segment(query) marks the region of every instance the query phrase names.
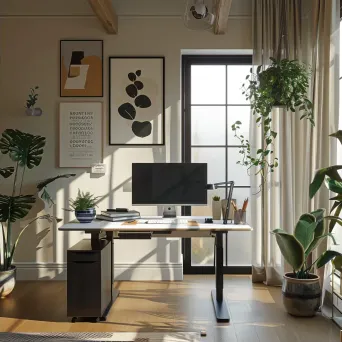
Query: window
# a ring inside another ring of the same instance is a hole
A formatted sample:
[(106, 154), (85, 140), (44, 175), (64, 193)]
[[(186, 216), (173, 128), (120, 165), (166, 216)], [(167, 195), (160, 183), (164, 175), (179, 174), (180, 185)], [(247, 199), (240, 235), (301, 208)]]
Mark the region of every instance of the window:
[[(245, 169), (236, 163), (240, 159), (239, 148), (239, 140), (235, 138), (230, 126), (239, 119), (243, 124), (241, 132), (247, 137), (249, 133), (250, 105), (242, 93), (241, 88), (250, 69), (252, 62), (252, 57), (248, 55), (214, 56), (183, 56), (183, 104), (184, 108), (183, 125), (183, 162), (203, 162), (208, 164), (208, 182), (213, 183), (234, 180), (235, 184), (233, 196), (238, 206), (242, 206), (243, 200), (249, 196), (250, 179)], [(184, 245), (184, 269), (186, 273), (206, 272), (211, 274), (214, 270), (214, 239), (208, 238), (185, 239)], [(233, 273), (246, 273), (250, 272), (251, 256), (251, 234), (238, 232), (238, 233), (231, 232), (228, 238), (228, 250), (226, 254), (226, 272)], [(183, 213), (187, 215), (212, 216), (211, 204), (212, 196), (216, 195), (224, 199), (227, 195), (225, 189), (221, 189), (208, 192), (208, 205), (204, 207), (183, 208)]]

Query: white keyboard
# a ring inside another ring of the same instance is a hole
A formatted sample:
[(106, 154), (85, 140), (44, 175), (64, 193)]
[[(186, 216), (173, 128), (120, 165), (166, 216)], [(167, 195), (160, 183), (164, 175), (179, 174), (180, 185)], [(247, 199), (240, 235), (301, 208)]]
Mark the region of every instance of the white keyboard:
[(188, 224), (188, 220), (186, 219), (154, 219), (150, 220), (147, 220), (143, 223), (154, 224)]

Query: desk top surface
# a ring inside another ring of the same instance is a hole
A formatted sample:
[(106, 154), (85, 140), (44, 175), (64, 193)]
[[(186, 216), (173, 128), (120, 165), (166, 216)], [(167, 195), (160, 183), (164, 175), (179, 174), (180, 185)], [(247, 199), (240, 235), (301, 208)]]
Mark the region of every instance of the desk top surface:
[(178, 224), (144, 223), (144, 221), (157, 219), (162, 221), (162, 217), (143, 217), (134, 223), (118, 222), (112, 222), (96, 220), (87, 224), (82, 224), (75, 221), (64, 225), (59, 228), (60, 231), (103, 231), (135, 232), (139, 231), (143, 232), (160, 231), (216, 231), (222, 232), (233, 231), (251, 231), (252, 227), (247, 224), (222, 224), (222, 220), (214, 220), (214, 222), (209, 224), (204, 222), (204, 217), (186, 216), (188, 217), (178, 217), (176, 218), (182, 220), (186, 219), (191, 222), (184, 224), (176, 223)]

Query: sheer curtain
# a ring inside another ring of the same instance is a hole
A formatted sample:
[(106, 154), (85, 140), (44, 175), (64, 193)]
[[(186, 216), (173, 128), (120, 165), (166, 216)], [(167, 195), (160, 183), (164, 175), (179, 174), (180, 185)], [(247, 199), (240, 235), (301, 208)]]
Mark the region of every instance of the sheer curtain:
[[(280, 45), (282, 58), (297, 59), (312, 66), (311, 97), (313, 101), (316, 126), (314, 128), (305, 120), (299, 120), (300, 113), (294, 114), (283, 109), (274, 109), (272, 113), (273, 128), (278, 134), (276, 139), (275, 152), (279, 158), (279, 166), (264, 185), (264, 191), (254, 194), (259, 191), (260, 179), (251, 172), (252, 183), (251, 208), (254, 226), (253, 237), (253, 282), (263, 282), (269, 285), (281, 285), (283, 272), (291, 271), (283, 262), (274, 237), (269, 232), (276, 228), (282, 228), (291, 233), (299, 216), (315, 208), (329, 208), (328, 191), (321, 191), (312, 202), (309, 198), (309, 185), (315, 170), (330, 164), (336, 159), (336, 154), (331, 144), (329, 134), (335, 131), (337, 126), (338, 110), (333, 104), (336, 83), (333, 74), (336, 62), (331, 37), (333, 26), (333, 12), (335, 0), (253, 0), (253, 65), (267, 66), (270, 57), (276, 57), (278, 52), (281, 27), (284, 20), (284, 35)], [(250, 139), (254, 149), (261, 145), (261, 129), (257, 127), (252, 116)], [(322, 244), (321, 249), (327, 247)]]

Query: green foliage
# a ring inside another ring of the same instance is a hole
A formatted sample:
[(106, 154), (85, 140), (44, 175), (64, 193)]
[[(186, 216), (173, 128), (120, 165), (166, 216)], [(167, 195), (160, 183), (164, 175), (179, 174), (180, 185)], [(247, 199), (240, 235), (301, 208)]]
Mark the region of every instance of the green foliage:
[(30, 88), (30, 92), (26, 101), (26, 108), (29, 108), (34, 107), (38, 99), (38, 93), (35, 91), (39, 89), (38, 85), (33, 88)]
[[(325, 218), (330, 220), (329, 227), (329, 233), (332, 232), (336, 224), (342, 225), (342, 221), (339, 217), (342, 209), (342, 179), (338, 171), (342, 169), (342, 165), (335, 165), (316, 170), (312, 183), (310, 184), (309, 193), (310, 198), (313, 198), (324, 182), (327, 189), (337, 194), (338, 195), (329, 199), (334, 202), (330, 211), (330, 215)], [(330, 135), (330, 136), (336, 138), (342, 145), (342, 131), (340, 130)]]
[(325, 214), (325, 209), (318, 209), (316, 211), (302, 215), (296, 225), (293, 236), (280, 229), (274, 229), (271, 233), (275, 234), (278, 245), (284, 258), (291, 266), (296, 277), (300, 279), (308, 279), (310, 273), (315, 264), (318, 268), (322, 267), (327, 263), (335, 258), (342, 258), (342, 254), (338, 252), (330, 250), (326, 251), (315, 261), (309, 265), (308, 261), (308, 257), (313, 250), (327, 237), (331, 237), (335, 245), (336, 242), (332, 234), (327, 231), (324, 214)]
[(250, 142), (239, 132), (241, 128), (241, 121), (237, 121), (231, 126), (236, 138), (240, 141), (241, 148), (239, 152), (242, 156), (241, 161), (236, 162), (248, 168), (256, 167), (256, 174), (260, 174), (265, 179), (267, 174), (274, 171), (278, 164), (278, 158), (274, 156), (274, 141), (278, 134), (270, 128), (272, 120), (271, 114), (273, 106), (283, 106), (294, 113), (297, 109), (303, 113), (299, 119), (307, 118), (313, 126), (314, 125), (313, 106), (307, 96), (307, 91), (309, 86), (310, 70), (306, 65), (296, 60), (283, 59), (279, 61), (271, 57), (271, 64), (266, 70), (262, 71), (262, 65), (258, 66), (255, 73), (251, 70), (251, 74), (246, 77), (248, 84), (243, 86), (243, 93), (251, 104), (252, 113), (256, 118), (256, 122), (263, 130), (263, 139), (262, 148), (258, 149), (255, 154), (251, 149)]
[(80, 191), (80, 189), (79, 188), (78, 193), (78, 194), (75, 200), (71, 199), (69, 200), (70, 206), (74, 211), (83, 211), (94, 207), (97, 206), (98, 200), (101, 197), (96, 197), (88, 192), (85, 193)]
[[(16, 247), (23, 232), (34, 222), (39, 219), (47, 220), (51, 222), (58, 219), (49, 215), (44, 215), (37, 218), (32, 221), (21, 230), (15, 243), (12, 245), (12, 224), (17, 221), (25, 218), (30, 211), (36, 200), (35, 194), (27, 194), (23, 195), (21, 192), (26, 168), (32, 169), (40, 164), (44, 152), (44, 148), (46, 140), (45, 137), (37, 136), (17, 130), (7, 129), (2, 134), (0, 140), (0, 152), (5, 155), (8, 155), (15, 164), (15, 167), (11, 166), (0, 169), (0, 176), (7, 178), (14, 174), (13, 187), (11, 196), (0, 194), (0, 220), (2, 232), (2, 245), (0, 248), (0, 270), (7, 270), (11, 267)], [(37, 192), (42, 192), (42, 199), (47, 193), (46, 186), (55, 180), (61, 178), (68, 178), (76, 174), (68, 174), (54, 177), (38, 183), (37, 188)]]
[(220, 201), (220, 196), (213, 196), (213, 201)]

